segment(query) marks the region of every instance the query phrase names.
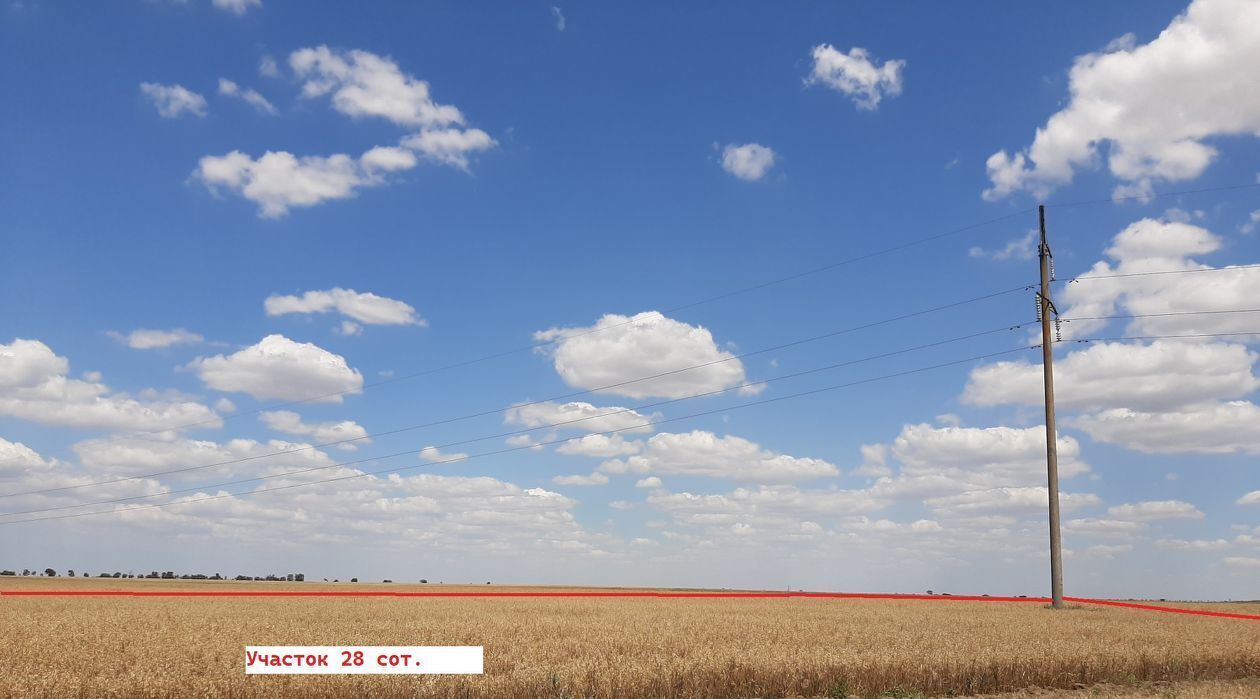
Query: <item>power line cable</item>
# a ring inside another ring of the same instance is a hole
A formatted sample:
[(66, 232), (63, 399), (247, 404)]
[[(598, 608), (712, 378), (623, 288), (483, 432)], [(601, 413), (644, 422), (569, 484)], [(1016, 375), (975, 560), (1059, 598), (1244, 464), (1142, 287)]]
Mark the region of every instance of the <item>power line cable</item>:
[(1082, 338), (1063, 340), (1064, 343), (1116, 342), (1121, 341), (1169, 339), (1193, 339), (1225, 337), (1255, 336), (1260, 335), (1260, 330), (1255, 331), (1181, 334), (1150, 335)]
[[(376, 381), (352, 390), (336, 391), (278, 403), (229, 415), (151, 430), (132, 431), (109, 437), (113, 439), (181, 430), (257, 414), (263, 412), (360, 392), (364, 389), (398, 382), (480, 363), (522, 352), (544, 348), (572, 338), (607, 331), (633, 323), (635, 318), (618, 323), (567, 334), (551, 340), (513, 348), (454, 363)], [(939, 233), (805, 270), (668, 308), (652, 313), (661, 316), (778, 285), (867, 260), (891, 254), (1004, 221), (1034, 212), (1034, 207), (979, 222), (958, 227)]]
[[(165, 503), (157, 503), (125, 508), (5, 521), (1, 525), (64, 519), (149, 509), (277, 491), (405, 471), (423, 467), (463, 461), (567, 442), (573, 438), (558, 438), (552, 440), (419, 464), (234, 493), (228, 493)], [(798, 398), (975, 361), (980, 361), (1040, 347), (1036, 345), (1000, 351), (953, 361), (767, 399), (670, 418), (666, 418), (599, 432), (592, 432), (587, 435), (610, 435), (631, 430)], [(380, 461), (425, 451), (409, 450), (388, 455), (277, 474), (139, 496), (3, 514), (10, 515), (33, 514), (124, 502), (255, 482), (361, 463)], [(1250, 332), (1212, 333), (1085, 338), (1068, 341), (1082, 343), (1102, 341), (1140, 340), (1260, 335), (1260, 331)], [(663, 401), (652, 405), (665, 404), (812, 373), (876, 358), (871, 357), (805, 371), (708, 393)], [(1023, 323), (1017, 325), (898, 351), (886, 356), (1026, 326), (1034, 323)], [(517, 431), (523, 433), (608, 416), (598, 415)], [(495, 435), (449, 443), (438, 448), (492, 439), (513, 433)], [(617, 412), (636, 411), (650, 406), (639, 406)]]
[[(160, 508), (226, 498), (258, 494), (394, 473), (445, 463), (453, 463), (560, 443), (570, 440), (565, 438), (460, 457), (428, 464), (418, 464), (330, 478), (233, 493), (227, 493), (164, 503), (154, 503), (125, 508), (66, 514), (0, 522), (4, 525), (122, 513), (142, 509)], [(842, 389), (987, 359), (1024, 351), (1032, 348), (1020, 347), (918, 368), (820, 388), (671, 418), (667, 418), (590, 434), (609, 435), (631, 430), (783, 401)], [(408, 451), (373, 459), (382, 460), (419, 452)], [(158, 495), (168, 495), (177, 492), (172, 491)]]
[(0, 516), (12, 516), (131, 501), (210, 488), (219, 488), (303, 474), (335, 468), (354, 465), (411, 454), (417, 454), (430, 448), (437, 450), (496, 439), (527, 434), (531, 432), (557, 428), (591, 420), (632, 413), (703, 397), (716, 395), (773, 382), (809, 375), (866, 362), (1017, 329), (1036, 323), (1028, 322), (906, 348), (809, 369), (768, 379), (676, 398), (648, 403), (607, 413), (455, 441), (415, 450), (408, 450), (381, 457), (371, 457), (273, 474), (162, 492), (31, 510), (3, 512)]
[(1175, 270), (1161, 270), (1142, 272), (1122, 273), (1103, 275), (1087, 275), (1064, 279), (1054, 280), (1054, 283), (1071, 284), (1076, 282), (1137, 277), (1190, 274), (1201, 273), (1228, 272), (1255, 269), (1260, 269), (1260, 264), (1248, 264), (1225, 267)]
[[(294, 471), (158, 493), (41, 509), (0, 513), (0, 516), (31, 514), (105, 504), (110, 504), (195, 491), (206, 488), (223, 487), (307, 473), (316, 471), (392, 458), (401, 455), (418, 453), (431, 448), (436, 450), (494, 439), (519, 435), (632, 412), (740, 389), (864, 362), (917, 350), (970, 339), (1008, 330), (1013, 330), (1035, 324), (1035, 321), (1014, 325), (849, 361), (815, 368), (756, 382), (749, 382), (738, 386), (622, 409), (616, 411), (517, 430), (457, 441), (417, 450), (410, 450), (383, 457), (373, 457)], [(1260, 312), (1260, 309), (1241, 309), (1234, 311), (1179, 312), (1170, 313), (1085, 317), (1064, 320), (1093, 320), (1194, 315), (1203, 313)], [(1191, 338), (1248, 335), (1253, 333), (1206, 333), (1156, 336), (1137, 336), (1125, 338), (1100, 338), (1069, 340), (1069, 342), (1086, 342), (1106, 340)], [(134, 476), (124, 480), (135, 480), (142, 477)], [(539, 446), (532, 443), (526, 447)], [(1039, 344), (1031, 347), (1039, 348)]]
[[(136, 495), (69, 505), (60, 505), (53, 508), (13, 511), (9, 513), (0, 513), (0, 516), (10, 516), (47, 513), (55, 511), (84, 508), (91, 506), (118, 504), (133, 501), (180, 494), (218, 487), (226, 487), (270, 480), (282, 477), (302, 475), (317, 471), (321, 471), (371, 462), (382, 461), (401, 456), (414, 455), (431, 449), (437, 451), (452, 447), (468, 445), (472, 443), (496, 440), (496, 438), (511, 437), (554, 428), (568, 426), (572, 424), (629, 413), (637, 413), (646, 409), (653, 408), (723, 393), (727, 393), (731, 391), (786, 379), (797, 378), (830, 370), (896, 355), (977, 338), (999, 332), (1020, 329), (1025, 326), (1036, 325), (1036, 321), (1028, 321), (1021, 324), (1001, 327), (997, 329), (976, 332), (972, 334), (903, 349), (890, 352), (818, 367), (755, 382), (750, 382), (735, 386), (663, 401), (642, 404), (633, 408), (623, 408), (618, 411), (562, 421), (521, 429), (446, 443), (431, 447), (426, 447), (421, 450), (407, 450), (384, 456), (363, 458), (304, 469), (223, 482), (219, 484), (199, 485), (177, 490), (170, 490), (153, 494)], [(1131, 340), (1207, 338), (1216, 338), (1220, 336), (1255, 335), (1257, 332), (1201, 332), (1200, 334), (1156, 335), (1130, 336), (1126, 338), (1096, 338), (1069, 340), (1064, 341), (1079, 343), (1090, 343), (1090, 341), (1108, 341)], [(551, 441), (531, 443), (523, 446), (487, 453), (501, 453), (516, 451), (570, 441), (576, 437), (566, 437)], [(638, 426), (632, 426), (604, 432), (592, 432), (587, 435), (604, 435), (644, 427), (645, 423)], [(696, 417), (700, 414), (710, 414), (724, 411), (720, 408), (713, 411), (695, 414), (681, 418), (671, 418), (660, 421), (651, 421), (645, 424), (655, 424), (661, 422), (669, 422), (687, 417)], [(433, 461), (429, 465), (465, 461), (467, 457), (459, 457)], [(1038, 344), (1010, 351), (1017, 351), (1021, 349), (1037, 349), (1042, 347)], [(1251, 309), (1246, 312), (1260, 312), (1260, 309)], [(1171, 315), (1191, 315), (1186, 312)], [(759, 404), (765, 401), (749, 403)]]
[(1031, 286), (1020, 286), (903, 314), (728, 357), (632, 379), (527, 402), (503, 406), (459, 416), (349, 438), (200, 465), (131, 476), (52, 488), (0, 494), (0, 499), (34, 494), (65, 491), (206, 469), (340, 445), (493, 415), (508, 409), (533, 406), (555, 401), (564, 400), (678, 374), (688, 371), (763, 354), (918, 317), (1031, 289)]
[(1060, 318), (1061, 322), (1065, 323), (1082, 320), (1107, 320), (1152, 318), (1200, 315), (1210, 315), (1260, 312), (1260, 308), (1249, 308), (1247, 309), (1210, 310), (1168, 312), (1137, 314), (1121, 314), (1101, 316), (1081, 316)]
[(1240, 190), (1260, 187), (1260, 183), (1245, 183), (1235, 185), (1174, 191), (1141, 195), (1132, 195), (1120, 197), (1103, 198), (1054, 204), (1049, 202), (1045, 205), (1047, 209), (1053, 208), (1058, 209), (1073, 208), (1082, 206), (1138, 200), (1145, 202), (1152, 200), (1177, 196)]
[[(712, 365), (800, 345), (843, 334), (974, 302), (1024, 290), (1029, 287), (1018, 287), (1012, 289), (869, 323), (794, 341), (721, 359), (596, 388), (436, 421), (324, 443), (198, 465), (112, 479), (52, 488), (23, 491), (0, 495), (5, 498), (65, 491), (184, 473), (297, 453), (425, 428), (495, 414), (508, 409), (536, 405), (662, 377)], [(1134, 314), (1117, 314), (1101, 316), (1086, 316), (1062, 318), (1063, 323), (1085, 320), (1112, 320), (1260, 312), (1260, 308)], [(538, 429), (545, 429), (569, 423), (560, 423), (502, 434), (497, 436), (509, 436)], [(581, 420), (602, 418), (635, 410), (631, 408), (591, 416)], [(638, 408), (653, 407), (660, 404), (649, 404)], [(1030, 323), (1006, 328), (1017, 329)], [(752, 382), (743, 386), (755, 385), (763, 382)], [(0, 513), (1, 516), (19, 513)], [(454, 446), (449, 444), (434, 448)], [(348, 462), (344, 465), (361, 462)]]
[[(261, 413), (268, 411), (346, 395), (366, 389), (472, 365), (526, 351), (531, 351), (552, 345), (566, 339), (609, 330), (634, 322), (628, 320), (621, 323), (595, 328), (547, 341), (506, 350), (459, 362), (368, 383), (355, 390), (338, 391), (282, 402), (229, 415), (152, 430), (131, 431), (106, 437), (110, 441), (137, 436), (177, 431)], [(1033, 212), (1036, 208), (1029, 208), (999, 217), (958, 227), (947, 231), (782, 277), (669, 308), (654, 313), (660, 316), (795, 280), (847, 265), (889, 254), (1004, 221)], [(1148, 200), (1183, 195), (1237, 190), (1256, 187), (1260, 184), (1247, 183), (1238, 185), (1177, 191), (1128, 197), (1088, 200), (1047, 205), (1048, 208), (1064, 208), (1134, 199)], [(0, 458), (0, 463), (12, 461), (20, 457)], [(1115, 276), (1142, 276), (1136, 274)], [(1116, 278), (1112, 277), (1088, 277), (1093, 278)]]

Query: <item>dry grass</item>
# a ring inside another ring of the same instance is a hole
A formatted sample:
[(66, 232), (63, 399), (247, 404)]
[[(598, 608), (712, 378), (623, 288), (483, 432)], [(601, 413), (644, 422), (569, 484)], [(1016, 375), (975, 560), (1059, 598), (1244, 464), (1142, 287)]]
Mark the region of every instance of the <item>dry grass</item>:
[(995, 695), (985, 695), (984, 699), (1234, 699), (1260, 696), (1260, 678), (1228, 681), (1211, 680), (1188, 682), (1168, 682), (1146, 683), (1135, 686), (1097, 685), (1077, 690), (1031, 690)]
[[(838, 695), (843, 687), (856, 698), (899, 689), (935, 695), (1008, 691), (1028, 687), (1066, 688), (1108, 682), (1131, 686), (1146, 681), (1260, 678), (1260, 623), (1109, 608), (1082, 608), (1053, 613), (1037, 604), (839, 600), (298, 598), (1, 598), (0, 612), (0, 696), (79, 697), (295, 696), (308, 697), (754, 697)], [(246, 676), (242, 668), (245, 645), (485, 645), (486, 675), (473, 677)], [(321, 584), (9, 579), (0, 580), (0, 589), (51, 587), (170, 589), (327, 589)], [(1198, 606), (1260, 614), (1260, 604)]]

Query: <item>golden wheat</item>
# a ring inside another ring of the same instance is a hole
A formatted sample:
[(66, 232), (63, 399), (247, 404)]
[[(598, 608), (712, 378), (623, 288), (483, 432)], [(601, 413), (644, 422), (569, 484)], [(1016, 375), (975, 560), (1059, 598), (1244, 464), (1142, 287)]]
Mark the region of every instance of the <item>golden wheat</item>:
[[(887, 691), (974, 694), (1032, 687), (1063, 688), (1101, 683), (1260, 677), (1260, 622), (1086, 606), (1055, 613), (1037, 604), (804, 599), (252, 598), (6, 597), (0, 598), (0, 695), (17, 697), (357, 696), (512, 697), (693, 697), (874, 696)], [(245, 676), (243, 666), (245, 645), (484, 645), (486, 674), (474, 677), (394, 676)], [(487, 589), (479, 588), (214, 582), (6, 579), (0, 589), (47, 587), (231, 590), (324, 589)], [(1260, 604), (1193, 605), (1256, 614)]]

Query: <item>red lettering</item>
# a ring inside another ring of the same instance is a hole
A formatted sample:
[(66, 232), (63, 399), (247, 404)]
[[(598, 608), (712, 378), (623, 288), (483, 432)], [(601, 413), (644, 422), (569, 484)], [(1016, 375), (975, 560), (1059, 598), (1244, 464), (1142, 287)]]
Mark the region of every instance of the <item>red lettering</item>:
[(400, 665), (406, 666), (411, 658), (410, 654), (403, 655), (395, 654), (380, 654), (377, 659), (377, 664), (383, 667), (385, 666), (396, 667)]

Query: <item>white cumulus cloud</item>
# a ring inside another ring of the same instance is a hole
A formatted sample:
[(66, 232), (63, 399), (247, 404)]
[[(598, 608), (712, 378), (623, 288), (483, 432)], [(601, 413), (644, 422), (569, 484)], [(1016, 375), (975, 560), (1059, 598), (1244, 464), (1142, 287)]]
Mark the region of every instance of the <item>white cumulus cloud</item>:
[(1126, 520), (1095, 518), (1080, 518), (1067, 521), (1063, 527), (1065, 532), (1090, 536), (1128, 538), (1142, 530), (1145, 526), (1143, 522)]
[(56, 460), (46, 459), (33, 449), (20, 442), (12, 442), (0, 437), (0, 482), (18, 478), (28, 478), (34, 475), (42, 475), (57, 466)]
[(766, 484), (795, 482), (839, 475), (839, 469), (822, 459), (795, 457), (770, 451), (749, 440), (734, 436), (719, 436), (711, 432), (695, 430), (687, 433), (660, 433), (648, 439), (639, 454), (607, 461), (600, 465), (600, 470), (609, 473), (650, 473), (703, 476)]
[[(464, 127), (465, 117), (455, 106), (438, 104), (431, 98), (429, 84), (403, 72), (393, 60), (363, 50), (340, 51), (321, 46), (296, 50), (289, 56), (289, 65), (302, 84), (302, 95), (307, 98), (329, 97), (334, 110), (354, 118), (380, 117), (397, 125), (419, 130), (402, 138), (399, 146), (377, 146), (356, 157), (342, 153), (325, 156), (297, 156), (285, 151), (268, 151), (256, 159), (239, 151), (202, 158), (195, 175), (215, 192), (223, 188), (258, 204), (263, 218), (283, 217), (293, 207), (310, 207), (325, 201), (352, 197), (359, 189), (387, 184), (387, 175), (415, 168), (420, 158), (468, 171), (470, 155), (497, 145), (484, 130)], [(221, 92), (238, 97), (265, 111), (272, 105), (255, 92), (244, 90), (230, 81), (221, 81)], [(264, 60), (261, 69), (266, 75), (279, 72)]]
[(1028, 231), (1023, 237), (1008, 241), (1002, 248), (991, 250), (978, 246), (974, 246), (969, 249), (969, 256), (973, 258), (985, 258), (997, 261), (1015, 260), (1024, 261), (1030, 260), (1036, 255), (1038, 231)]
[[(162, 434), (139, 437), (113, 437), (87, 440), (75, 443), (72, 448), (83, 465), (100, 475), (125, 477), (165, 469), (194, 469), (181, 474), (170, 474), (164, 478), (191, 479), (220, 478), (229, 478), (239, 475), (276, 475), (295, 469), (329, 466), (334, 463), (327, 454), (306, 444), (277, 440), (265, 442), (240, 438), (220, 442), (191, 439)], [(195, 468), (223, 463), (210, 469)], [(321, 472), (317, 477), (329, 477), (329, 473)]]
[[(552, 355), (556, 371), (568, 385), (637, 399), (656, 396), (674, 398), (733, 387), (746, 383), (743, 364), (734, 355), (719, 348), (708, 329), (668, 318), (656, 312), (644, 312), (631, 317), (607, 313), (591, 327), (555, 328), (535, 333), (535, 341), (555, 343), (544, 350)], [(603, 387), (666, 373), (659, 377), (604, 389)], [(741, 393), (756, 393), (742, 388)]]
[(442, 452), (437, 447), (431, 446), (427, 446), (418, 453), (421, 460), (433, 463), (452, 463), (467, 460), (470, 454), (458, 452)]
[(310, 400), (317, 402), (342, 402), (342, 393), (360, 393), (363, 383), (362, 374), (347, 365), (345, 358), (310, 343), (300, 343), (278, 334), (273, 334), (233, 354), (197, 358), (188, 365), (207, 387), (224, 392), (242, 392), (259, 399)]
[(551, 480), (558, 485), (579, 486), (594, 486), (607, 484), (609, 480), (607, 476), (599, 472), (594, 472), (588, 475), (570, 475), (556, 476)]
[(1149, 196), (1154, 180), (1175, 181), (1197, 178), (1217, 156), (1217, 149), (1205, 142), (1219, 136), (1260, 134), (1260, 97), (1247, 70), (1238, 67), (1260, 65), (1260, 6), (1250, 0), (1195, 0), (1149, 43), (1138, 45), (1130, 36), (1099, 51), (1078, 57), (1069, 73), (1070, 99), (1066, 107), (1051, 116), (1037, 132), (1030, 148), (1011, 154), (1001, 149), (985, 163), (993, 185), (983, 193), (986, 199), (997, 199), (1023, 189), (1040, 196), (1071, 181), (1076, 170), (1094, 165), (1104, 152), (1110, 172), (1122, 182), (1117, 196)]
[(1108, 514), (1115, 519), (1138, 522), (1175, 519), (1202, 519), (1205, 515), (1193, 505), (1184, 501), (1169, 500), (1165, 501), (1149, 501), (1115, 506), (1108, 508)]
[[(223, 492), (198, 492), (174, 499), (179, 507), (124, 511), (116, 516), (128, 525), (184, 540), (204, 541), (210, 531), (214, 541), (257, 542), (262, 529), (269, 541), (307, 541), (322, 544), (359, 545), (385, 537), (424, 545), (426, 549), (464, 558), (475, 555), (518, 550), (530, 556), (561, 554), (559, 561), (571, 561), (572, 557), (605, 555), (600, 545), (608, 541), (584, 531), (574, 517), (575, 500), (542, 488), (525, 488), (490, 477), (449, 477), (430, 474), (394, 475), (387, 477), (367, 477), (293, 490), (286, 498), (239, 498)], [(217, 500), (203, 500), (208, 495), (223, 495)]]
[[(1111, 408), (1120, 407), (1164, 409), (1212, 399), (1241, 397), (1260, 387), (1260, 381), (1252, 375), (1252, 366), (1257, 357), (1243, 345), (1224, 343), (1192, 343), (1158, 340), (1150, 344), (1120, 343), (1096, 343), (1068, 355), (1055, 363), (1055, 398), (1058, 405), (1070, 408)], [(963, 394), (963, 402), (983, 406), (1008, 404), (1039, 405), (1043, 402), (1042, 370), (1040, 365), (1021, 360), (999, 362), (978, 367), (972, 371)]]
[(216, 428), (222, 424), (221, 418), (209, 407), (181, 396), (144, 390), (138, 398), (112, 391), (93, 373), (87, 381), (68, 378), (69, 361), (38, 340), (17, 339), (7, 345), (0, 344), (0, 414), (49, 425), (127, 430), (169, 430), (191, 425)]
[(636, 454), (641, 450), (643, 445), (641, 441), (633, 440), (627, 440), (620, 434), (607, 435), (601, 434), (592, 434), (577, 438), (571, 439), (561, 444), (556, 448), (557, 452), (565, 455), (588, 456), (606, 459), (614, 457)]
[(167, 85), (145, 82), (140, 85), (141, 92), (151, 100), (163, 118), (176, 118), (186, 113), (203, 118), (207, 113), (207, 102), (203, 96), (187, 89), (180, 85)]
[(1168, 539), (1160, 539), (1155, 542), (1157, 547), (1164, 549), (1182, 551), (1207, 551), (1224, 549), (1229, 547), (1230, 543), (1226, 540), (1222, 539), (1210, 540), (1190, 540)]
[(853, 47), (847, 54), (828, 44), (821, 44), (812, 49), (813, 67), (806, 84), (822, 84), (848, 95), (860, 109), (875, 110), (883, 98), (899, 95), (902, 90), (902, 72), (906, 64), (905, 60), (888, 60), (881, 64), (871, 58), (865, 48)]
[(289, 63), (296, 76), (303, 81), (302, 94), (309, 98), (330, 96), (334, 109), (352, 117), (379, 117), (404, 126), (433, 128), (464, 124), (465, 118), (457, 107), (435, 103), (431, 96), (429, 83), (404, 73), (393, 60), (363, 50), (335, 51), (326, 46), (298, 49), (290, 55)]
[(741, 179), (748, 181), (760, 180), (770, 169), (774, 165), (776, 158), (776, 153), (768, 147), (754, 143), (739, 145), (729, 144), (724, 147), (722, 158), (722, 166), (725, 171)]
[[(1214, 313), (1178, 315), (1150, 315), (1207, 311), (1229, 311), (1256, 307), (1255, 299), (1260, 297), (1260, 268), (1211, 267), (1194, 259), (1221, 250), (1223, 240), (1206, 229), (1183, 221), (1145, 218), (1131, 224), (1113, 238), (1105, 253), (1109, 259), (1097, 262), (1081, 276), (1083, 281), (1066, 285), (1058, 302), (1064, 318), (1084, 318), (1120, 314), (1145, 315), (1128, 323), (1126, 333), (1132, 335), (1186, 334), (1252, 331), (1256, 329), (1257, 313)], [(1065, 339), (1085, 336), (1104, 327), (1108, 321), (1081, 320), (1063, 324)], [(1183, 271), (1189, 273), (1136, 276), (1091, 280), (1087, 277), (1142, 274), (1157, 271)]]
[[(361, 323), (371, 325), (413, 325), (424, 326), (428, 323), (417, 314), (415, 308), (405, 302), (371, 293), (336, 287), (328, 290), (311, 290), (299, 295), (271, 295), (264, 300), (264, 309), (267, 315), (272, 317), (287, 314), (300, 314), (323, 313), (334, 311)], [(343, 327), (343, 334), (357, 334), (357, 328), (350, 328), (348, 332)]]
[(204, 337), (182, 328), (168, 330), (138, 329), (125, 334), (111, 331), (109, 335), (118, 341), (133, 349), (148, 349), (163, 348), (183, 344), (197, 344), (204, 341)]
[[(901, 465), (901, 475), (907, 479), (928, 479), (953, 482), (961, 489), (980, 489), (997, 486), (1030, 486), (1045, 481), (1046, 438), (1044, 426), (1021, 428), (1001, 426), (983, 428), (961, 427), (936, 427), (926, 424), (905, 425), (891, 447), (891, 453)], [(1080, 447), (1077, 440), (1069, 436), (1059, 435), (1058, 440), (1059, 467), (1062, 478), (1069, 478), (1089, 472), (1090, 468), (1080, 457)]]
[[(1255, 307), (1254, 299), (1260, 296), (1260, 270), (1243, 267), (1211, 267), (1195, 259), (1221, 250), (1223, 239), (1190, 222), (1201, 215), (1170, 209), (1162, 219), (1144, 218), (1125, 227), (1106, 246), (1106, 260), (1098, 261), (1075, 282), (1066, 284), (1059, 298), (1065, 340), (1104, 335), (1111, 324), (1124, 323), (1123, 336), (1241, 334), (1226, 341), (1203, 336), (1117, 342), (1096, 341), (1055, 360), (1056, 403), (1067, 412), (1063, 424), (1085, 431), (1095, 440), (1146, 453), (1260, 453), (1260, 407), (1244, 399), (1260, 388), (1254, 367), (1260, 355), (1250, 347), (1259, 340), (1256, 314), (1232, 312)], [(1006, 361), (984, 365), (972, 370), (962, 400), (977, 406), (1042, 404), (1042, 367), (1025, 361)]]
[[(949, 513), (966, 513), (1004, 511), (1044, 512), (1048, 507), (1049, 499), (1047, 487), (1006, 487), (966, 492), (954, 495), (930, 498), (924, 502), (932, 508)], [(1066, 512), (1086, 506), (1100, 504), (1102, 500), (1095, 495), (1060, 492), (1060, 509)]]
[(235, 82), (221, 77), (218, 83), (218, 91), (220, 95), (236, 98), (245, 102), (259, 112), (270, 115), (277, 115), (277, 110), (272, 103), (254, 89), (242, 88)]
[(195, 175), (212, 191), (223, 189), (236, 193), (258, 205), (260, 215), (265, 218), (277, 218), (286, 215), (291, 207), (310, 207), (328, 200), (350, 198), (361, 188), (384, 185), (386, 174), (412, 168), (416, 164), (415, 157), (408, 158), (394, 148), (378, 147), (370, 150), (357, 159), (346, 154), (298, 157), (286, 151), (268, 151), (256, 159), (237, 150), (222, 156), (206, 156), (200, 159)]
[(872, 497), (864, 491), (834, 489), (803, 489), (789, 484), (751, 488), (740, 488), (725, 494), (693, 494), (689, 492), (671, 493), (659, 489), (649, 495), (646, 501), (649, 505), (670, 515), (678, 524), (707, 528), (718, 528), (751, 534), (755, 531), (772, 536), (786, 536), (790, 539), (802, 534), (813, 535), (821, 532), (822, 528), (812, 519), (821, 518), (853, 517), (852, 521), (858, 528), (871, 521), (859, 515), (886, 507), (888, 503)]
[(532, 428), (555, 426), (560, 429), (568, 429), (589, 432), (606, 432), (615, 430), (627, 434), (652, 432), (653, 428), (649, 423), (662, 417), (658, 412), (646, 415), (627, 408), (611, 406), (599, 407), (585, 402), (575, 401), (564, 403), (545, 401), (514, 406), (505, 411), (505, 423)]
[(421, 154), (430, 161), (452, 166), (465, 171), (469, 169), (469, 156), (474, 153), (491, 149), (498, 143), (484, 131), (479, 129), (442, 128), (444, 129), (427, 129), (402, 139), (401, 145)]
[(358, 446), (372, 443), (365, 428), (354, 421), (350, 420), (310, 423), (304, 422), (301, 416), (296, 412), (284, 410), (266, 411), (259, 414), (260, 421), (270, 429), (289, 434), (313, 437), (319, 443), (343, 442), (345, 440), (356, 440), (335, 445), (340, 449), (347, 451), (357, 450)]
[(1260, 407), (1248, 401), (1229, 401), (1204, 403), (1177, 409), (1155, 412), (1116, 408), (1070, 418), (1068, 424), (1087, 433), (1096, 441), (1121, 445), (1132, 450), (1147, 453), (1191, 453), (1214, 454), (1237, 453), (1260, 454)]
[(11, 389), (34, 386), (52, 376), (67, 374), (69, 363), (66, 358), (58, 356), (45, 344), (37, 340), (28, 340), (18, 338), (8, 345), (0, 345), (0, 388)]

